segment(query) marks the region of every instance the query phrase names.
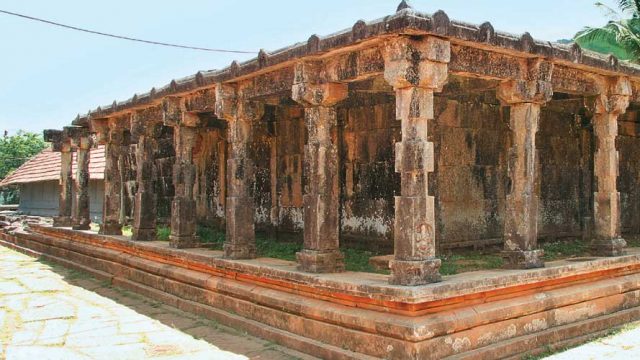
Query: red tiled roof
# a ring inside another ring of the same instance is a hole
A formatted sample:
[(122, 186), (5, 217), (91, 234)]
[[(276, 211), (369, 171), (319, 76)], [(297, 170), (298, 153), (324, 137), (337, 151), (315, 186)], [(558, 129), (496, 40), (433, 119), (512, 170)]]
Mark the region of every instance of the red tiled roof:
[[(49, 147), (25, 163), (4, 179), (0, 181), (0, 187), (13, 184), (28, 183), (44, 181), (59, 180), (60, 176), (61, 157), (59, 152), (52, 152)], [(96, 148), (92, 149), (90, 153), (90, 163), (89, 167), (90, 179), (104, 179), (105, 159), (104, 145), (101, 145)], [(75, 179), (77, 165), (76, 158), (76, 154), (74, 151), (73, 157), (72, 174)]]

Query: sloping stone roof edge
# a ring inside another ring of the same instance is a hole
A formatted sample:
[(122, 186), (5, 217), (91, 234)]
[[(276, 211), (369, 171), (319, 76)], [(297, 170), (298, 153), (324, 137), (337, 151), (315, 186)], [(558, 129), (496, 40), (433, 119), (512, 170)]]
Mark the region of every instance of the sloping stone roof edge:
[(439, 11), (433, 14), (417, 12), (410, 8), (403, 8), (393, 15), (367, 22), (360, 20), (351, 28), (322, 37), (313, 34), (306, 42), (302, 42), (268, 53), (261, 49), (257, 57), (241, 63), (235, 61), (226, 68), (219, 70), (200, 71), (193, 75), (172, 81), (159, 89), (153, 88), (146, 93), (136, 94), (127, 100), (96, 108), (84, 115), (80, 115), (73, 121), (74, 125), (85, 126), (89, 117), (107, 117), (111, 114), (132, 108), (150, 105), (158, 99), (167, 96), (186, 93), (210, 87), (218, 83), (227, 82), (247, 76), (266, 68), (304, 57), (317, 56), (327, 52), (378, 37), (402, 34), (429, 34), (461, 42), (470, 42), (498, 50), (519, 52), (526, 56), (550, 58), (614, 74), (619, 74), (640, 78), (640, 66), (620, 60), (611, 55), (607, 56), (579, 48), (578, 44), (568, 45), (533, 39), (528, 32), (520, 36), (494, 30), (493, 26), (487, 22), (480, 25), (475, 25), (449, 19), (446, 13)]

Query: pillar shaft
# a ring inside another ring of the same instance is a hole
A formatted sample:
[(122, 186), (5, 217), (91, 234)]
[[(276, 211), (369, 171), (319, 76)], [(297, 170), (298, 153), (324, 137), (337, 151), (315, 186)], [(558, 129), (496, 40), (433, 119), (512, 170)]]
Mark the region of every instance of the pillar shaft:
[(87, 136), (83, 136), (78, 140), (77, 159), (77, 169), (75, 182), (76, 198), (76, 205), (74, 209), (73, 222), (73, 230), (86, 230), (90, 229), (91, 217), (90, 218), (89, 173), (89, 165), (90, 157), (91, 139)]
[(506, 196), (504, 223), (504, 253), (508, 267), (525, 268), (543, 267), (542, 254), (537, 249), (537, 237), (538, 207), (539, 195), (536, 190), (537, 163), (536, 138), (540, 115), (540, 104), (532, 103), (518, 103), (512, 105), (510, 109), (509, 128), (511, 132), (511, 145), (508, 152), (507, 175), (510, 181), (510, 187)]
[(153, 139), (148, 135), (143, 135), (138, 138), (138, 143), (136, 147), (136, 180), (138, 188), (135, 196), (133, 230), (132, 239), (140, 241), (156, 240), (156, 234), (157, 200), (154, 188), (154, 160)]
[(122, 235), (121, 209), (122, 201), (122, 180), (119, 163), (124, 151), (122, 144), (115, 142), (112, 138), (105, 146), (105, 163), (104, 186), (104, 195), (102, 221), (100, 229), (100, 234), (109, 235)]
[(401, 173), (401, 195), (395, 197), (394, 243), (394, 258), (390, 265), (392, 272), (390, 283), (404, 285), (419, 285), (440, 280), (439, 268), (441, 263), (435, 256), (435, 210), (434, 197), (429, 195), (428, 182), (428, 174), (434, 171), (434, 147), (432, 142), (428, 141), (428, 123), (433, 120), (433, 112), (434, 90), (420, 87), (396, 88), (396, 115), (402, 126), (402, 141), (396, 144), (395, 159), (396, 172)]
[(194, 149), (197, 134), (195, 128), (183, 126), (176, 126), (174, 129), (174, 140), (176, 152), (176, 161), (173, 168), (173, 179), (175, 195), (172, 202), (171, 230), (170, 241), (171, 246), (177, 248), (186, 248), (198, 246), (199, 241), (196, 235), (196, 204), (193, 195), (193, 190), (196, 169), (193, 163), (193, 147)]
[(295, 81), (292, 90), (292, 99), (305, 107), (305, 123), (308, 134), (304, 152), (304, 169), (306, 180), (303, 197), (304, 213), (304, 236), (303, 249), (296, 254), (299, 269), (307, 272), (318, 273), (344, 272), (344, 257), (339, 248), (340, 206), (338, 149), (335, 142), (337, 121), (335, 105), (349, 96), (347, 84), (328, 82), (323, 79), (325, 64), (318, 62), (302, 62), (296, 65), (294, 76)]
[(304, 211), (304, 239), (303, 250), (297, 254), (297, 259), (302, 270), (310, 272), (338, 272), (344, 270), (344, 257), (339, 250), (339, 195), (338, 150), (331, 133), (335, 128), (337, 123), (335, 108), (322, 106), (305, 107), (305, 121), (308, 131), (308, 142), (305, 146), (304, 159), (304, 165), (307, 181), (303, 197)]
[(625, 253), (626, 242), (621, 237), (620, 195), (617, 189), (617, 178), (619, 174), (619, 156), (616, 147), (616, 141), (618, 133), (618, 116), (625, 112), (628, 106), (631, 92), (630, 85), (626, 79), (618, 78), (607, 82), (607, 89), (596, 100), (595, 113), (593, 119), (593, 125), (595, 140), (594, 169), (594, 176), (596, 186), (594, 196), (594, 230), (592, 244), (592, 249), (595, 254), (603, 256), (619, 256)]
[(428, 139), (429, 124), (434, 118), (434, 93), (440, 91), (447, 81), (451, 50), (449, 41), (431, 37), (420, 40), (402, 38), (391, 40), (385, 46), (385, 67), (384, 76), (387, 82), (394, 87), (396, 96), (396, 117), (401, 123), (402, 140), (395, 145), (395, 169), (401, 176), (401, 193), (395, 199), (394, 240), (394, 259), (390, 262), (391, 274), (389, 282), (396, 285), (414, 286), (441, 281), (439, 270), (441, 262), (436, 256), (436, 230), (434, 197), (429, 194), (428, 181), (429, 173), (434, 172), (434, 145)]
[(507, 176), (509, 180), (506, 197), (503, 234), (504, 242), (504, 249), (502, 253), (506, 268), (523, 269), (544, 267), (543, 252), (537, 248), (538, 228), (537, 230), (539, 196), (536, 185), (538, 166), (536, 143), (536, 136), (539, 126), (541, 106), (551, 99), (553, 94), (551, 84), (547, 81), (550, 77), (553, 67), (541, 61), (535, 60), (529, 66), (528, 70), (530, 74), (537, 73), (532, 79), (507, 81), (501, 84), (498, 90), (498, 96), (504, 105), (509, 107), (509, 117), (510, 145), (507, 151)]
[(251, 155), (250, 146), (253, 136), (253, 127), (252, 122), (260, 116), (261, 107), (244, 100), (238, 100), (235, 114), (229, 117), (229, 150), (227, 162), (227, 187), (228, 195), (226, 201), (226, 237), (224, 245), (224, 257), (232, 259), (248, 259), (255, 258), (256, 254), (254, 217), (255, 211), (253, 188), (255, 181), (255, 165)]
[(54, 218), (54, 226), (61, 227), (67, 227), (71, 226), (73, 197), (73, 188), (74, 184), (72, 174), (72, 167), (73, 153), (71, 152), (71, 148), (69, 144), (63, 144), (61, 151), (61, 162), (60, 179), (59, 183), (60, 187), (59, 204), (59, 211), (58, 216)]

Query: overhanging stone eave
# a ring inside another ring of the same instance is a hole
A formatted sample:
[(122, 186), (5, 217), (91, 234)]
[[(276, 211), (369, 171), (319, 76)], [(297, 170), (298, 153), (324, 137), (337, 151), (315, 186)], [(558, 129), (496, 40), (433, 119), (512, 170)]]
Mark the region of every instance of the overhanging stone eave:
[(240, 63), (234, 61), (230, 66), (221, 70), (200, 71), (194, 75), (173, 81), (157, 90), (155, 89), (122, 102), (117, 102), (91, 111), (75, 120), (74, 124), (85, 126), (88, 117), (108, 117), (157, 104), (164, 96), (178, 96), (213, 87), (217, 83), (225, 83), (241, 81), (263, 73), (276, 70), (291, 62), (305, 59), (322, 58), (336, 54), (342, 49), (370, 40), (399, 35), (429, 35), (447, 38), (452, 42), (480, 48), (490, 51), (506, 53), (528, 58), (543, 57), (563, 65), (608, 76), (616, 75), (629, 76), (634, 81), (640, 81), (640, 67), (588, 51), (533, 39), (528, 33), (519, 37), (506, 33), (494, 31), (490, 23), (486, 23), (479, 26), (457, 21), (450, 21), (444, 12), (440, 11), (433, 14), (418, 13), (408, 8), (395, 14), (369, 22), (359, 20), (351, 30), (345, 30), (322, 37), (312, 35), (306, 43), (301, 42)]

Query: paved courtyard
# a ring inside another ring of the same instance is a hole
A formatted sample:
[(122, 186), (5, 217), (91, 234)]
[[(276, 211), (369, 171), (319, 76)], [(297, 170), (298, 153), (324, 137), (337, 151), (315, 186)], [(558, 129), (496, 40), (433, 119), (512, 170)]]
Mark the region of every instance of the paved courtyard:
[(312, 359), (307, 356), (209, 321), (133, 293), (116, 288), (82, 273), (38, 261), (33, 258), (0, 246), (0, 359), (14, 360), (21, 359), (65, 359), (248, 359)]
[(626, 326), (617, 334), (605, 337), (569, 350), (545, 358), (545, 360), (597, 360), (601, 359), (614, 360), (625, 360), (640, 359), (640, 323), (634, 323)]

